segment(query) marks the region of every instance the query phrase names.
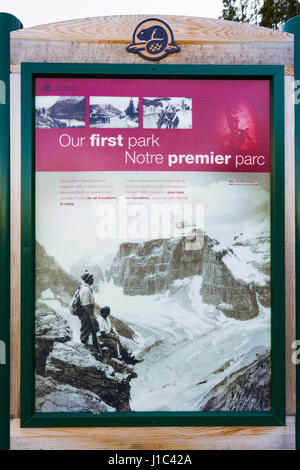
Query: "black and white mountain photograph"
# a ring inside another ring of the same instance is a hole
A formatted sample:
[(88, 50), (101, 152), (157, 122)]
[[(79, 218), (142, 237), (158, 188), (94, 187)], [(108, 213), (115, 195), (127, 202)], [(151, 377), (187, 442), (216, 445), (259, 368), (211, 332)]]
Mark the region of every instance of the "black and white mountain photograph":
[[(175, 224), (171, 232), (160, 231), (157, 223), (153, 234), (150, 223), (151, 201), (129, 208), (127, 237), (120, 239), (115, 226), (118, 216), (118, 203), (80, 200), (73, 209), (55, 205), (60, 178), (67, 173), (41, 172), (36, 174), (36, 323), (36, 394), (35, 407), (38, 412), (193, 411), (267, 411), (271, 410), (271, 334), (270, 251), (270, 179), (268, 174), (246, 174), (233, 173), (185, 172), (186, 200), (195, 207), (199, 203), (203, 217), (180, 217), (180, 204), (170, 211), (170, 221)], [(107, 175), (118, 199), (125, 194), (124, 172), (112, 172)], [(144, 173), (128, 172), (126, 178), (145, 186)], [(164, 185), (169, 178), (171, 187), (174, 183), (174, 174), (164, 172)], [(157, 172), (148, 172), (146, 181), (158, 179)], [(83, 180), (88, 174), (77, 171), (76, 178)], [(167, 222), (166, 212), (160, 220)], [(69, 173), (70, 178), (75, 178), (75, 173)]]
[(90, 99), (89, 110), (90, 128), (135, 128), (139, 127), (139, 98), (135, 97), (125, 97), (91, 96)]
[(35, 107), (35, 116), (36, 128), (42, 129), (51, 128), (81, 128), (85, 127), (85, 97), (81, 96), (36, 96)]
[(143, 97), (143, 127), (151, 129), (192, 129), (192, 98), (172, 98), (168, 97), (158, 98), (151, 98)]

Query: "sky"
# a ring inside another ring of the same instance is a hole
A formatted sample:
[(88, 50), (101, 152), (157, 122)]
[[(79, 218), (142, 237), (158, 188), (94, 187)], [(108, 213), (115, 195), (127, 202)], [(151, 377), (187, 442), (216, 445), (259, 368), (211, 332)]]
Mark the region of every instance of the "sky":
[(17, 17), (23, 23), (23, 27), (26, 28), (37, 25), (63, 21), (79, 18), (116, 15), (137, 14), (144, 14), (153, 16), (166, 15), (176, 15), (218, 18), (222, 10), (222, 0), (186, 0), (183, 2), (176, 0), (151, 0), (151, 2), (142, 2), (135, 0), (111, 0), (108, 2), (103, 2), (95, 0), (84, 0), (84, 2), (77, 2), (73, 0), (51, 0), (50, 2), (43, 0), (0, 0), (0, 11), (10, 13)]

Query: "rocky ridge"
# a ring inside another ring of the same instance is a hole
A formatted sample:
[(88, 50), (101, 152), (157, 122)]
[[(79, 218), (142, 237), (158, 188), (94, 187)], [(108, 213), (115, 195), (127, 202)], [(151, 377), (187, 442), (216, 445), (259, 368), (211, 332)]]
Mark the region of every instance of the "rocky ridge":
[(78, 286), (78, 281), (65, 271), (61, 267), (56, 261), (55, 258), (47, 254), (43, 246), (38, 242), (36, 242), (36, 282), (35, 286), (36, 290), (36, 297), (38, 300), (41, 296), (42, 292), (46, 291), (50, 289), (56, 298), (60, 300), (63, 305), (68, 305)]
[(100, 283), (98, 282), (104, 281), (104, 276), (101, 268), (99, 264), (94, 262), (93, 261), (90, 256), (82, 256), (77, 262), (72, 264), (70, 268), (70, 273), (75, 279), (79, 279), (80, 280), (82, 274), (86, 269), (93, 273), (94, 277), (94, 282), (96, 285)]
[(68, 97), (67, 100), (64, 96), (63, 99), (58, 99), (58, 101), (49, 108), (48, 111), (49, 116), (55, 119), (76, 119), (79, 121), (85, 121), (85, 97)]
[(246, 320), (257, 316), (259, 311), (258, 301), (266, 307), (270, 306), (269, 276), (251, 264), (241, 261), (237, 256), (232, 248), (225, 248), (215, 240), (198, 231), (194, 233), (195, 239), (191, 241), (191, 237), (152, 240), (142, 243), (122, 243), (107, 275), (107, 279), (122, 287), (125, 295), (151, 295), (171, 289), (174, 281), (198, 275), (202, 276), (203, 280), (200, 291), (204, 303), (213, 304), (227, 316), (242, 320)]
[(201, 411), (248, 411), (252, 412), (259, 411), (270, 411), (271, 405), (271, 361), (270, 352), (261, 357), (231, 374), (211, 389), (209, 393), (205, 396), (201, 407)]
[[(75, 279), (62, 269), (53, 257), (49, 256), (41, 245), (37, 243), (37, 262), (36, 291), (39, 298), (36, 303), (35, 322), (35, 365), (37, 377), (36, 382), (36, 411), (79, 411), (83, 412), (96, 410), (105, 411), (130, 411), (130, 380), (136, 376), (132, 366), (122, 361), (112, 358), (105, 364), (96, 359), (92, 349), (86, 349), (81, 343), (73, 342), (72, 331), (67, 321), (59, 311), (47, 304), (47, 300), (54, 301), (53, 305), (68, 305), (78, 285)], [(135, 339), (135, 333), (120, 320), (112, 317), (112, 323), (125, 344)], [(125, 361), (132, 359), (127, 354)], [(96, 314), (100, 307), (96, 306)]]

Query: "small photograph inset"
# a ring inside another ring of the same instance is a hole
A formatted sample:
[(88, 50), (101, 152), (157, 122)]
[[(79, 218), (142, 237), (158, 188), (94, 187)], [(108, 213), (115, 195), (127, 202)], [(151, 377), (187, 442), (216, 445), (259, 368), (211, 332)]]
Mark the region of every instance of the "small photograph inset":
[(125, 97), (91, 96), (90, 101), (89, 110), (90, 128), (135, 128), (139, 127), (139, 97)]
[(85, 97), (81, 96), (36, 96), (35, 103), (35, 112), (36, 128), (81, 128), (85, 127)]
[(151, 129), (192, 129), (192, 98), (184, 97), (176, 98), (178, 97), (143, 97), (143, 127)]

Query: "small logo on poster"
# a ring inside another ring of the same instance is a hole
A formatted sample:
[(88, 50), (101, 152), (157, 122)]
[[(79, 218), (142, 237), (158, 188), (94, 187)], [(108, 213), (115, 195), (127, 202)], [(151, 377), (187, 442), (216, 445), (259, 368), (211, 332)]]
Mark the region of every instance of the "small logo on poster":
[(51, 90), (51, 86), (49, 84), (45, 84), (47, 85), (44, 85), (43, 90), (45, 92), (50, 92)]
[(133, 42), (126, 48), (128, 52), (133, 52), (138, 54), (145, 59), (154, 61), (159, 60), (167, 56), (168, 54), (178, 52), (180, 51), (180, 47), (174, 43), (174, 38), (173, 33), (169, 25), (160, 19), (151, 18), (143, 21), (135, 28), (133, 35)]

